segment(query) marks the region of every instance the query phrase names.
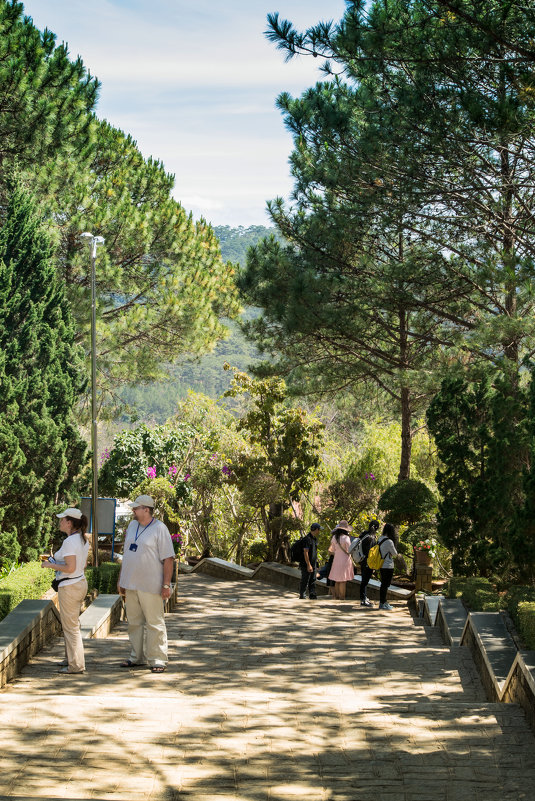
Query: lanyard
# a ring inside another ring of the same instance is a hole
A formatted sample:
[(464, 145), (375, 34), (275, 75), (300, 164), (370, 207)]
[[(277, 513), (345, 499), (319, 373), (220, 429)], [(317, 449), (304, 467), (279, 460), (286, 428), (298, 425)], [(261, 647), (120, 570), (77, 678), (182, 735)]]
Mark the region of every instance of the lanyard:
[(135, 542), (137, 542), (138, 537), (141, 536), (148, 527), (154, 522), (154, 518), (152, 518), (149, 524), (148, 524), (143, 528), (141, 532), (139, 532), (139, 529), (140, 525), (138, 522), (138, 526), (135, 537)]

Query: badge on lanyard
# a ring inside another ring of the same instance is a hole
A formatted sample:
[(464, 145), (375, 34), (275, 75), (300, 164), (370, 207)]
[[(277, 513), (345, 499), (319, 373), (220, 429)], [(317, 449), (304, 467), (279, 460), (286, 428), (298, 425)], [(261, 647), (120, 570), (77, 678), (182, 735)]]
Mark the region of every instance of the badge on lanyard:
[(130, 544), (129, 551), (136, 552), (138, 548), (137, 541), (138, 537), (141, 536), (148, 527), (154, 522), (154, 518), (152, 518), (149, 524), (144, 527), (140, 533), (140, 524), (138, 523), (137, 529), (135, 537), (135, 542)]

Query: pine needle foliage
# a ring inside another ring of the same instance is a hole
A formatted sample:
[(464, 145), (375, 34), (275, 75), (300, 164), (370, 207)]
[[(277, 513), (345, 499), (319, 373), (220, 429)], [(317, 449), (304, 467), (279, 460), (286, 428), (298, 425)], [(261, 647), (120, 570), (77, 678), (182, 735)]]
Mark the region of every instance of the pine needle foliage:
[(40, 221), (35, 202), (20, 186), (15, 186), (4, 216), (0, 237), (0, 482), (2, 500), (0, 515), (0, 558), (34, 558), (47, 542), (52, 523), (52, 513), (58, 494), (67, 492), (84, 459), (86, 448), (79, 435), (73, 413), (83, 387), (81, 376), (81, 353), (74, 341), (74, 326), (62, 285), (55, 272), (50, 239)]

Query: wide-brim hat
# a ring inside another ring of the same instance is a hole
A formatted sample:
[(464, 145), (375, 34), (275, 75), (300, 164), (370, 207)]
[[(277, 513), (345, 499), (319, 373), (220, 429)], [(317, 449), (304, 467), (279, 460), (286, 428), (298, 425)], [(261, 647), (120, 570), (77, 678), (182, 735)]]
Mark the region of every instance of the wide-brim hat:
[(332, 531), (331, 533), (333, 533), (338, 529), (342, 529), (346, 531), (346, 532), (350, 532), (353, 531), (353, 527), (345, 520), (341, 520), (335, 527)]
[(127, 502), (127, 505), (132, 509), (143, 506), (145, 507), (154, 508), (155, 503), (152, 497), (147, 495), (139, 495), (135, 500), (131, 502)]
[(55, 516), (58, 518), (62, 518), (69, 517), (80, 520), (82, 517), (82, 513), (79, 509), (70, 507)]

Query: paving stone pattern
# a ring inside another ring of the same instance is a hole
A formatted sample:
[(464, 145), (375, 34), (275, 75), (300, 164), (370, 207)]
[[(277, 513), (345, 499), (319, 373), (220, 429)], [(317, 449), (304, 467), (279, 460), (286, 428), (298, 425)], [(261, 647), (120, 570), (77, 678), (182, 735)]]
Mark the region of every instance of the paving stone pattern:
[(468, 801), (488, 797), (503, 801), (535, 798), (535, 741), (518, 706), (487, 703), (468, 648), (446, 648), (400, 602), (392, 613), (362, 610), (356, 602), (300, 601), (295, 595), (264, 584), (234, 583), (199, 575), (180, 577), (178, 609), (168, 617), (171, 662), (165, 675), (155, 675), (146, 670), (121, 670), (117, 663), (129, 654), (125, 626), (121, 625), (106, 639), (86, 642), (87, 673), (80, 676), (56, 675), (54, 663), (64, 655), (60, 638), (35, 658), (3, 692), (0, 716), (2, 743), (0, 798), (97, 799), (124, 801), (288, 801), (305, 798), (314, 801)]

